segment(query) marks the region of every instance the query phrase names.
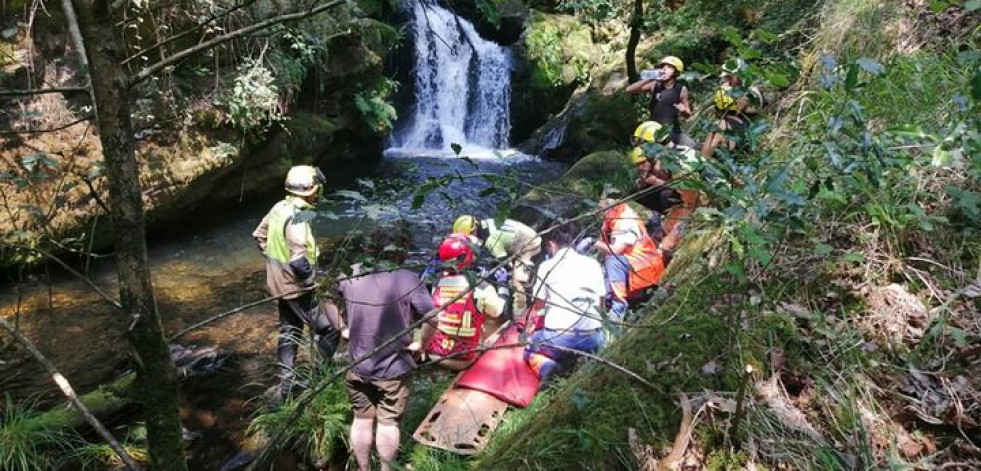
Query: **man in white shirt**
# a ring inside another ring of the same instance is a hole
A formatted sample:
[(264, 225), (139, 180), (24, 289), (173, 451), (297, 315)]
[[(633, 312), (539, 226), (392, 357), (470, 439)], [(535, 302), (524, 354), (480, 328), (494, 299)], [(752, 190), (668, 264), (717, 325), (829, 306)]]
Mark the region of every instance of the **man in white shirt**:
[(544, 327), (533, 333), (524, 355), (526, 361), (542, 380), (547, 379), (559, 362), (576, 355), (570, 349), (591, 353), (598, 351), (605, 342), (599, 307), (605, 291), (605, 283), (601, 265), (594, 259), (577, 253), (572, 247), (573, 238), (571, 229), (563, 225), (545, 236), (547, 249), (551, 257), (540, 265), (536, 275), (534, 288), (532, 292), (535, 298), (535, 307), (545, 310)]

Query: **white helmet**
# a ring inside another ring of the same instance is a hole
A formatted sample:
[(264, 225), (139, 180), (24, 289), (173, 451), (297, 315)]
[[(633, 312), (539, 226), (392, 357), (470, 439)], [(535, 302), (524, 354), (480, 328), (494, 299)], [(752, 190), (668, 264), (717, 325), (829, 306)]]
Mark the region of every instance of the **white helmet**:
[(288, 172), (286, 177), (285, 186), (286, 191), (299, 196), (310, 196), (317, 192), (320, 186), (326, 182), (324, 175), (319, 168), (307, 165), (293, 166)]

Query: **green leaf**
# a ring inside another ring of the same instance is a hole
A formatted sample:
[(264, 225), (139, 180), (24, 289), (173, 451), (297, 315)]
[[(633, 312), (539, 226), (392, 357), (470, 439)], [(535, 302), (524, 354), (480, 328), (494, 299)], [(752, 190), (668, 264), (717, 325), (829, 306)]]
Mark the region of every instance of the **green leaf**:
[(355, 181), (360, 185), (370, 190), (374, 190), (375, 186), (374, 182), (368, 179), (364, 179), (360, 178)]
[(411, 207), (412, 210), (416, 210), (420, 208), (424, 204), (426, 195), (427, 195), (428, 191), (424, 191), (421, 187), (419, 191), (418, 189), (413, 196)]
[(744, 269), (742, 265), (735, 262), (725, 264), (725, 271), (736, 277), (740, 283), (746, 283), (747, 279)]
[(858, 84), (858, 74), (861, 68), (856, 64), (851, 64), (848, 68), (848, 70), (844, 84), (845, 90), (850, 91), (854, 90)]
[(767, 74), (767, 79), (773, 86), (781, 88), (789, 86), (789, 81), (786, 75), (777, 73)]
[(937, 0), (930, 3), (929, 8), (933, 13), (937, 13), (941, 12), (945, 10), (950, 6), (948, 2), (943, 0)]
[(21, 163), (24, 168), (29, 172), (34, 172), (37, 165), (41, 160), (45, 154), (40, 152), (29, 154), (21, 157)]
[(860, 263), (864, 263), (866, 260), (863, 254), (852, 252), (844, 254), (840, 259), (845, 262)]
[(885, 67), (881, 65), (878, 61), (870, 58), (863, 57), (857, 60), (857, 64), (865, 71), (873, 75), (880, 75), (885, 72)]
[(955, 327), (949, 327), (949, 331), (951, 335), (958, 347), (965, 347), (968, 345), (967, 338), (967, 333), (963, 330), (959, 328)]
[(824, 256), (828, 255), (832, 253), (834, 249), (831, 245), (820, 243), (815, 246), (814, 251), (815, 255)]
[(973, 99), (977, 102), (981, 102), (981, 71), (976, 71), (972, 77), (971, 82), (971, 95)]
[(479, 192), (478, 196), (482, 198), (485, 197), (492, 195), (497, 191), (495, 187), (489, 187)]
[(334, 194), (340, 197), (350, 199), (361, 202), (368, 202), (367, 198), (360, 193), (360, 192), (348, 190), (337, 190)]
[(470, 157), (466, 156), (461, 156), (460, 159), (468, 163), (471, 167), (476, 168), (478, 167), (476, 163)]
[(749, 253), (750, 257), (754, 259), (760, 263), (760, 264), (765, 266), (769, 265), (772, 260), (773, 256), (772, 252), (762, 247), (758, 246), (750, 246)]
[(768, 44), (777, 41), (780, 37), (776, 34), (765, 30), (756, 30), (753, 34), (756, 38), (763, 42)]
[(981, 0), (972, 0), (965, 3), (964, 7), (968, 12), (972, 12), (981, 9)]

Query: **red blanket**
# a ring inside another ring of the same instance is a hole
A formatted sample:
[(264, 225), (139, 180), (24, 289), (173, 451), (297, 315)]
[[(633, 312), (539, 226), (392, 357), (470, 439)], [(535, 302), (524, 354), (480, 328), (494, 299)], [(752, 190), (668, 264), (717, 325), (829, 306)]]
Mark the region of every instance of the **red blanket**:
[(519, 327), (513, 324), (505, 329), (495, 343), (494, 348), (484, 352), (474, 364), (458, 379), (456, 386), (484, 392), (512, 405), (523, 408), (530, 404), (538, 390), (539, 378), (524, 361), (523, 356), (524, 346), (519, 346), (504, 348), (496, 348), (501, 346), (519, 344)]

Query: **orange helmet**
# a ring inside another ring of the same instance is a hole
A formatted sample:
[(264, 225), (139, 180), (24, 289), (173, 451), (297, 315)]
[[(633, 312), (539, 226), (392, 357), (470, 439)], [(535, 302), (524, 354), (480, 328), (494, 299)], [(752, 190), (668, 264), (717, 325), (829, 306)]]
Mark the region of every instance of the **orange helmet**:
[(443, 262), (456, 261), (455, 265), (457, 269), (462, 270), (472, 265), (474, 261), (474, 253), (467, 234), (461, 233), (454, 233), (444, 239), (441, 243), (438, 250), (438, 257)]

